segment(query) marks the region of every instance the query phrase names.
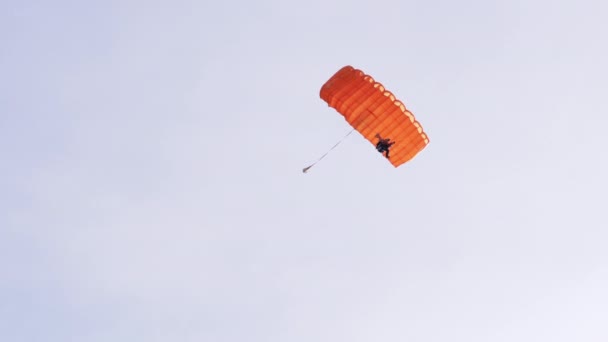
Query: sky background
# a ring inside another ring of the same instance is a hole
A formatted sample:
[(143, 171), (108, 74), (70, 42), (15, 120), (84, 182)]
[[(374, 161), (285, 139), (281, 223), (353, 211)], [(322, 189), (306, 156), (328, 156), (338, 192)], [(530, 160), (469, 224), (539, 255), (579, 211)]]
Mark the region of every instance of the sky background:
[[(423, 342), (608, 341), (608, 168), (606, 128), (608, 124), (608, 3), (600, 0), (444, 1), (276, 1), (23, 1), (0, 1), (0, 341), (70, 341), (325, 342), (418, 341)], [(425, 151), (396, 170), (361, 135), (353, 134), (306, 174), (300, 172), (351, 130), (343, 118), (318, 97), (321, 85), (345, 64), (361, 69), (385, 85), (415, 114), (431, 140)]]

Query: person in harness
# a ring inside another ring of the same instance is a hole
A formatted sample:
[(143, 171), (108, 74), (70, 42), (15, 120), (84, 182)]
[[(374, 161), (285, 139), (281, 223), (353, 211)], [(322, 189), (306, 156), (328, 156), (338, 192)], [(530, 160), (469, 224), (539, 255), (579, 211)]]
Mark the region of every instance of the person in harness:
[(392, 141), (391, 143), (390, 138), (383, 139), (380, 135), (381, 134), (376, 134), (375, 137), (379, 139), (378, 143), (376, 145), (376, 150), (382, 154), (384, 152), (387, 159), (389, 159), (389, 148), (396, 142)]

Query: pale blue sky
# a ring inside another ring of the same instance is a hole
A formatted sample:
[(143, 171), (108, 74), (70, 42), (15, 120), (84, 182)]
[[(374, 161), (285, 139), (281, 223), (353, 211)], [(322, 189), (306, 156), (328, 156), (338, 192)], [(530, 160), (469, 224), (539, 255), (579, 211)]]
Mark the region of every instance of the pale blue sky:
[[(605, 1), (307, 1), (91, 1), (87, 2), (8, 0), (0, 6), (0, 341), (59, 341), (336, 342), (399, 341), (442, 342), (607, 341), (608, 335), (608, 257), (607, 178), (608, 6)], [(351, 128), (318, 97), (321, 85), (344, 64), (365, 70), (398, 96), (418, 118), (432, 143), (411, 162), (395, 170), (361, 136), (354, 134), (305, 175), (300, 170), (321, 155)]]

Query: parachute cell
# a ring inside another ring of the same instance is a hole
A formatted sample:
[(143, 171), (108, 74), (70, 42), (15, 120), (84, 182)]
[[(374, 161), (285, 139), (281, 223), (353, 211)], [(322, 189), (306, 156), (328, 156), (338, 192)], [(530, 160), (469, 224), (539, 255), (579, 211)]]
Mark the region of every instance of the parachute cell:
[(422, 127), (405, 105), (381, 84), (363, 72), (350, 66), (345, 66), (337, 72), (321, 87), (320, 96), (331, 107), (340, 113), (350, 125), (375, 146), (378, 140), (375, 135), (379, 134), (383, 138), (389, 138), (396, 143), (391, 148), (389, 161), (395, 167), (402, 165), (416, 156), (428, 144), (429, 140)]

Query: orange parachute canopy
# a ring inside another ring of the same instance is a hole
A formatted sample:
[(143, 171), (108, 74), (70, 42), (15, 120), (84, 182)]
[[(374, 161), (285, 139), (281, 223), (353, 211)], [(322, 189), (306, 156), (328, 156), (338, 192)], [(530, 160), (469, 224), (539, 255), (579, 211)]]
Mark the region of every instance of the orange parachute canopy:
[(422, 127), (411, 112), (406, 109), (405, 105), (381, 84), (361, 71), (350, 66), (345, 66), (332, 76), (322, 87), (320, 91), (320, 97), (341, 114), (349, 124), (374, 145), (378, 142), (377, 133), (384, 139), (389, 138), (396, 143), (390, 147), (390, 158), (388, 159), (393, 166), (397, 167), (407, 162), (417, 155), (430, 142)]

